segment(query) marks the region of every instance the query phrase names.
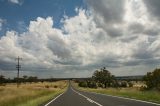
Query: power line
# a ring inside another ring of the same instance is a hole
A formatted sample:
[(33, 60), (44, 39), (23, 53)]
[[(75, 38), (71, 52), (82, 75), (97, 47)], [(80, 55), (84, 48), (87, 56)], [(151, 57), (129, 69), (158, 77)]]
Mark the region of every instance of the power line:
[(17, 70), (17, 89), (19, 86), (19, 72), (21, 67), (20, 63), (20, 59), (21, 60), (23, 59), (18, 56), (18, 58), (16, 58), (17, 62), (18, 62), (16, 66)]

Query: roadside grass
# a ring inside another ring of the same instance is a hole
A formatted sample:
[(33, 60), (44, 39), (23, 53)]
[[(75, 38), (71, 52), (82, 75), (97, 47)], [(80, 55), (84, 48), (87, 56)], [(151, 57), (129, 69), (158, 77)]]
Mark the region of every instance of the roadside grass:
[(42, 82), (36, 83), (31, 83), (21, 84), (19, 88), (16, 87), (16, 84), (8, 84), (5, 86), (0, 86), (0, 106), (38, 106), (45, 103), (46, 102), (59, 94), (65, 91), (67, 87), (67, 81), (58, 81), (56, 82), (48, 82), (40, 83)]
[(57, 91), (59, 92), (54, 92), (53, 94), (53, 92), (44, 96), (38, 97), (32, 100), (28, 101), (25, 103), (23, 103), (17, 106), (39, 106), (43, 104), (43, 105), (47, 103), (48, 102), (50, 102), (48, 101), (54, 98), (61, 93), (65, 91)]
[(104, 89), (100, 88), (95, 89), (91, 88), (87, 88), (79, 87), (77, 83), (74, 83), (73, 85), (80, 90), (85, 91), (98, 93), (103, 94), (117, 96), (130, 98), (135, 99), (147, 101), (156, 103), (160, 103), (160, 92), (155, 90), (145, 91), (140, 91), (139, 89), (135, 88), (118, 88), (120, 89), (116, 88), (108, 88)]

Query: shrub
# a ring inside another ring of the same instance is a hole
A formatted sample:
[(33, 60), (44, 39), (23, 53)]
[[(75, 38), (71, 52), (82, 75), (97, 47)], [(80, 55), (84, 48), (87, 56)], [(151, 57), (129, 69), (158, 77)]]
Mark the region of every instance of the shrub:
[(141, 86), (140, 89), (140, 91), (144, 91), (148, 89), (146, 86)]
[(120, 87), (127, 87), (127, 82), (126, 81), (122, 81)]
[(103, 84), (102, 83), (98, 83), (98, 87), (99, 87), (103, 88)]
[(114, 80), (111, 84), (111, 87), (116, 87), (114, 88), (120, 87), (120, 83), (118, 81)]
[(97, 88), (97, 86), (96, 82), (92, 81), (88, 81), (87, 84), (88, 87), (91, 88)]
[(154, 88), (159, 89), (160, 87), (160, 69), (156, 69), (152, 72), (148, 72), (144, 77), (144, 80), (146, 84), (148, 89), (150, 89)]
[(49, 88), (49, 85), (45, 85), (45, 88)]
[(83, 87), (87, 87), (87, 82), (86, 81), (82, 81), (80, 82), (79, 82), (78, 86)]
[(58, 88), (58, 86), (56, 85), (54, 85), (54, 88)]
[(133, 87), (133, 83), (132, 82), (128, 82), (129, 87)]
[(0, 83), (0, 86), (6, 86), (6, 83)]

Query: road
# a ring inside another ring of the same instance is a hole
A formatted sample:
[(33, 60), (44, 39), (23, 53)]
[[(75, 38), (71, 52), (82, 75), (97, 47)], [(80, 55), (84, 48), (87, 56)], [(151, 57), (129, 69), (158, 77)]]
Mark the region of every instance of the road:
[(149, 102), (139, 101), (128, 99), (122, 98), (110, 96), (108, 95), (104, 95), (93, 93), (85, 92), (76, 90), (76, 89), (71, 86), (71, 84), (69, 84), (68, 90), (64, 93), (60, 95), (56, 98), (51, 101), (44, 106), (160, 106), (160, 104), (148, 103)]

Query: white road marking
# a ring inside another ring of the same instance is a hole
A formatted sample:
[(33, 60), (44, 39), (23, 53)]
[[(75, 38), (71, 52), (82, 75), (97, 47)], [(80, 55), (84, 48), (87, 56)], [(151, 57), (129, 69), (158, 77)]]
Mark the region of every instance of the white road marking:
[(104, 106), (95, 101), (91, 99), (80, 93), (76, 91), (71, 87), (72, 90), (79, 95), (85, 98), (87, 98), (85, 99), (92, 103), (94, 103), (99, 106)]
[(160, 104), (152, 102), (145, 101), (141, 100), (128, 98), (126, 97), (116, 96), (105, 94), (104, 94), (93, 92), (81, 91), (84, 92), (100, 95), (107, 96), (117, 98), (130, 100), (140, 102), (151, 104), (160, 106)]
[(64, 92), (62, 93), (49, 102), (45, 105), (43, 106), (48, 106), (50, 103), (54, 101), (62, 95), (64, 94)]

